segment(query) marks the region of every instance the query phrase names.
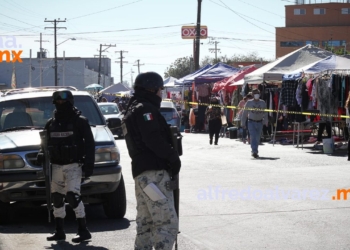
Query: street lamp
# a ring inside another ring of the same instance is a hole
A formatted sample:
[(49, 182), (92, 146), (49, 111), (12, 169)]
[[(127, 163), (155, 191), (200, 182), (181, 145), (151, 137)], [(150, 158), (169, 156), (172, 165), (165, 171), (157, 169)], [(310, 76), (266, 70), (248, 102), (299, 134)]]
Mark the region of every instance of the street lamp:
[(69, 40), (73, 40), (73, 41), (77, 39), (75, 38), (69, 38), (67, 39), (62, 42), (58, 44), (57, 45), (57, 46)]
[(54, 65), (55, 69), (55, 86), (58, 86), (57, 81), (58, 83), (57, 74), (58, 76), (57, 71), (57, 67), (58, 69), (57, 64), (57, 46), (69, 40), (77, 40), (74, 38), (69, 38), (67, 39), (62, 42), (58, 44), (56, 44), (56, 38), (55, 41), (55, 67)]

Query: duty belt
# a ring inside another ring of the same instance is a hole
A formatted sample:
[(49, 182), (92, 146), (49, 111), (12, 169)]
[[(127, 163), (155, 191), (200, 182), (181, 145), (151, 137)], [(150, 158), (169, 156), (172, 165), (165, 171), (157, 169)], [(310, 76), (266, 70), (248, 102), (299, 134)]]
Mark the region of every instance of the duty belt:
[(257, 122), (262, 122), (264, 120), (256, 120), (248, 119), (248, 121)]

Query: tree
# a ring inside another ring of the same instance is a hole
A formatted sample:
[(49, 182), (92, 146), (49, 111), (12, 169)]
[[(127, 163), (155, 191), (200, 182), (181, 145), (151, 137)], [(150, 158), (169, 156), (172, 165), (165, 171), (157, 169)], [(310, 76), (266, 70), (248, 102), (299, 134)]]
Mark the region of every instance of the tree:
[[(264, 59), (258, 56), (258, 52), (253, 52), (245, 55), (237, 54), (232, 55), (234, 56), (229, 57), (226, 55), (218, 57), (217, 59), (207, 56), (202, 59), (200, 63), (200, 67), (203, 67), (209, 64), (213, 65), (220, 62), (230, 65), (237, 62), (269, 62), (269, 60)], [(193, 73), (194, 69), (193, 59), (190, 57), (183, 57), (177, 59), (168, 67), (164, 73), (164, 78), (167, 78), (171, 76), (179, 79), (191, 73)]]
[(193, 61), (191, 57), (184, 57), (174, 60), (176, 61), (169, 66), (164, 73), (164, 78), (167, 78), (171, 76), (176, 78), (179, 79), (191, 73), (191, 68), (193, 63)]
[(217, 58), (217, 61), (215, 58), (211, 58), (208, 56), (204, 57), (200, 64), (202, 68), (203, 67), (208, 64), (212, 64), (212, 65), (217, 63), (220, 62), (230, 65), (234, 64), (232, 63), (243, 62), (260, 62), (260, 61), (264, 62), (268, 62), (271, 60), (264, 59), (260, 57), (259, 57), (257, 52), (252, 52), (245, 55), (239, 54), (234, 54), (233, 56), (229, 57), (226, 55), (222, 56)]

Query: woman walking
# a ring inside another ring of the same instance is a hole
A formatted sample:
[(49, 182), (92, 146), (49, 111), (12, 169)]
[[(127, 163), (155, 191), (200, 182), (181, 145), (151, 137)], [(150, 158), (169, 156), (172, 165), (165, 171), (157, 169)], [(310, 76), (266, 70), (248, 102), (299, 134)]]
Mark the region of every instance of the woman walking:
[(211, 100), (211, 104), (207, 109), (205, 113), (206, 116), (208, 121), (209, 133), (209, 142), (212, 146), (214, 134), (215, 138), (214, 145), (218, 145), (219, 134), (222, 126), (221, 115), (223, 115), (223, 111), (222, 113), (220, 106), (213, 106), (211, 105), (216, 105), (220, 104), (217, 98), (212, 98)]

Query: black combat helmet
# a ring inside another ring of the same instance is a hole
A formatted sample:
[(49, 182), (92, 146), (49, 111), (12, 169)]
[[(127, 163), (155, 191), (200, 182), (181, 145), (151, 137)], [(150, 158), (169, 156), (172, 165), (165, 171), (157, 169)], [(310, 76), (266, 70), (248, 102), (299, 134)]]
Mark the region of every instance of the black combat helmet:
[(71, 91), (67, 90), (57, 90), (59, 91), (55, 91), (52, 96), (53, 102), (54, 105), (57, 100), (65, 100), (69, 102), (73, 107), (74, 103), (74, 99), (72, 94)]
[(161, 76), (155, 72), (148, 72), (144, 73), (141, 73), (136, 77), (134, 85), (134, 88), (141, 88), (149, 90), (153, 90), (155, 91), (159, 89), (163, 89), (163, 80)]

